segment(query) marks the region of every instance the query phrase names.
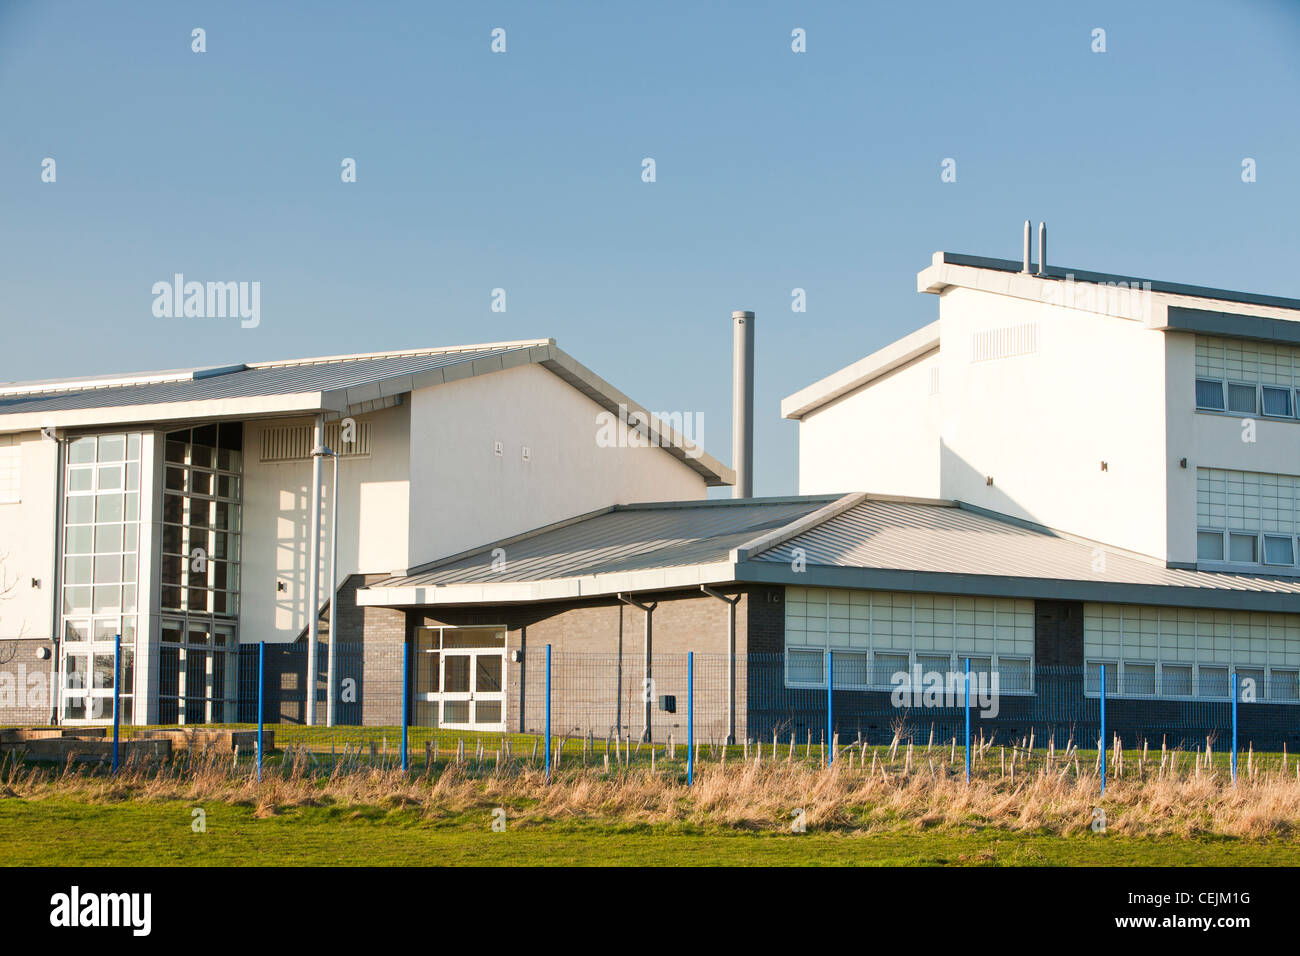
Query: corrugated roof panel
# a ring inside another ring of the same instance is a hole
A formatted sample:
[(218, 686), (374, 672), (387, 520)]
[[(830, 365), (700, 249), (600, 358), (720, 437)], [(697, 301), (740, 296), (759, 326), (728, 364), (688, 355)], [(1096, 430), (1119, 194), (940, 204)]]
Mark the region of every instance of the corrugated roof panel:
[(795, 559), (794, 548), (802, 549), (808, 566), (863, 568), (1111, 583), (1277, 592), (1300, 594), (1300, 579), (1172, 569), (1156, 561), (1107, 548), (1104, 544), (1057, 535), (956, 506), (868, 500), (755, 557), (758, 561), (788, 563)]
[(822, 507), (834, 497), (817, 496), (799, 499), (755, 499), (742, 503), (725, 500), (680, 503), (676, 508), (656, 505), (629, 505), (511, 543), (503, 543), (506, 565), (502, 571), (492, 570), (493, 547), (423, 573), (376, 582), (372, 587), (414, 587), (472, 583), (509, 583), (711, 563), (726, 559), (731, 549)]

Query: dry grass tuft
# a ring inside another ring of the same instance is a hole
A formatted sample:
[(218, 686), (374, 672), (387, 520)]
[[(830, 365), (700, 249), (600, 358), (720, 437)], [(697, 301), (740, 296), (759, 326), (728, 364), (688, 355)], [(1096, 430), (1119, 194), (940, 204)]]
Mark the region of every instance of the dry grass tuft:
[(1180, 771), (1110, 781), (1103, 799), (1096, 776), (1085, 771), (1040, 769), (1011, 778), (988, 776), (966, 784), (962, 773), (914, 760), (911, 770), (847, 768), (841, 761), (828, 768), (802, 763), (741, 763), (703, 768), (690, 789), (676, 774), (635, 770), (610, 773), (576, 768), (561, 770), (549, 784), (540, 771), (513, 763), (497, 773), (475, 773), (462, 763), (422, 776), (379, 768), (313, 774), (302, 760), (266, 770), (261, 783), (250, 773), (232, 771), (228, 758), (197, 755), (181, 764), (142, 764), (126, 767), (115, 778), (70, 766), (52, 769), (11, 763), (0, 772), (0, 796), (30, 800), (64, 797), (102, 805), (137, 800), (180, 800), (192, 803), (219, 802), (252, 806), (259, 820), (304, 807), (376, 808), (389, 812), (413, 811), (431, 822), (508, 806), (513, 827), (560, 821), (629, 825), (689, 825), (765, 831), (789, 830), (795, 811), (802, 809), (807, 828), (865, 834), (897, 830), (994, 828), (1012, 833), (1078, 834), (1092, 827), (1096, 807), (1104, 809), (1108, 833), (1142, 837), (1218, 835), (1254, 839), (1295, 839), (1300, 828), (1300, 781), (1278, 772), (1262, 772), (1234, 784), (1221, 773)]

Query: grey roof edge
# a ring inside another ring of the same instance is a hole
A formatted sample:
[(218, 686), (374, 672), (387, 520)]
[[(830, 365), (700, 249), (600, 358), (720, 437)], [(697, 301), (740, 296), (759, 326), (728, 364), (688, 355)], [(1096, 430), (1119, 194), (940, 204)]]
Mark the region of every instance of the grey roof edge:
[[(551, 372), (586, 394), (607, 411), (618, 415), (621, 406), (646, 417), (654, 444), (675, 457), (706, 479), (706, 484), (711, 487), (735, 485), (735, 472), (697, 446), (698, 454), (691, 453), (683, 436), (643, 406), (604, 380), (557, 346), (551, 344), (548, 356), (537, 360)], [(660, 439), (667, 439), (667, 445)]]
[[(1300, 311), (1300, 299), (1278, 296), (1243, 292), (1116, 274), (1077, 269), (1049, 263), (1044, 278), (1064, 278), (1068, 273), (1079, 281), (1099, 283), (1119, 282), (1144, 284), (1149, 283), (1153, 292), (1234, 302)], [(1006, 272), (1020, 273), (1024, 265), (1020, 261), (942, 251), (935, 254), (935, 262)]]
[(1071, 600), (1143, 605), (1295, 613), (1297, 596), (1293, 593), (1189, 586), (1109, 582), (909, 570), (809, 565), (802, 571), (796, 571), (784, 563), (751, 561), (735, 565), (735, 577), (739, 583), (902, 591), (1010, 598)]
[(940, 348), (940, 322), (937, 320), (881, 348), (861, 359), (805, 387), (783, 399), (781, 403), (781, 413), (784, 418), (798, 420), (819, 408)]
[(593, 574), (582, 574), (514, 582), (469, 582), (435, 585), (386, 585), (380, 581), (368, 588), (358, 589), (356, 599), (358, 606), (410, 607), (440, 605), (461, 605), (465, 606), (553, 602), (615, 597), (621, 594), (688, 591), (697, 592), (701, 584), (726, 586), (735, 583), (734, 564), (728, 560)]
[(1179, 331), (1226, 337), (1251, 339), (1266, 342), (1300, 345), (1300, 321), (1238, 314), (1212, 310), (1195, 309), (1181, 306), (1170, 306), (1167, 310), (1166, 326), (1158, 327), (1161, 331)]
[[(489, 553), (498, 548), (502, 548), (614, 512), (623, 506), (612, 505), (577, 515), (485, 544), (408, 568), (401, 577), (410, 577), (429, 573), (449, 564), (479, 555)], [(374, 582), (373, 587), (385, 587), (384, 581)]]
[(857, 505), (869, 496), (864, 492), (846, 493), (820, 508), (790, 522), (783, 526), (764, 533), (733, 549), (730, 554), (731, 560), (738, 563), (777, 546), (804, 532)]

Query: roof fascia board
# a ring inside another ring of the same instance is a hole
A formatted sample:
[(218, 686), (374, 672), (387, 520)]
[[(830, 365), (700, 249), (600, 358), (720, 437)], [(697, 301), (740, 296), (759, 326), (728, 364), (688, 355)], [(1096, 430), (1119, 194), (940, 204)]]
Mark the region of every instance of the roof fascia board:
[(936, 321), (882, 348), (860, 360), (783, 399), (781, 405), (781, 414), (785, 418), (798, 420), (813, 411), (841, 396), (855, 390), (940, 347), (940, 322)]
[(1295, 612), (1296, 594), (1211, 588), (947, 573), (870, 568), (847, 568), (809, 565), (805, 570), (796, 572), (786, 563), (751, 561), (735, 565), (735, 575), (738, 582), (794, 586), (909, 591), (924, 593), (1034, 599), (1048, 599), (1267, 612)]
[(519, 582), (471, 583), (434, 586), (401, 586), (361, 588), (356, 593), (357, 606), (410, 607), (467, 604), (497, 604), (569, 600), (583, 598), (614, 596), (621, 593), (672, 590), (735, 583), (734, 565), (731, 561)]
[[(917, 292), (942, 295), (954, 287), (1012, 297), (1042, 304), (1151, 324), (1161, 321), (1165, 299), (1138, 287), (1121, 291), (1102, 284), (1080, 279), (1076, 274), (1040, 276), (987, 270), (937, 261), (944, 253), (936, 253), (936, 262), (917, 274)], [(1099, 293), (1089, 290), (1102, 289)]]
[(324, 403), (324, 395), (320, 392), (299, 392), (261, 396), (81, 409), (23, 412), (10, 415), (0, 414), (0, 433), (27, 431), (49, 426), (65, 429), (111, 425), (127, 425), (195, 419), (234, 418), (250, 418), (304, 414), (316, 414), (330, 410)]
[[(1300, 299), (1263, 294), (1242, 292), (1124, 275), (1099, 272), (1048, 264), (1048, 278), (1061, 279), (1069, 273), (1076, 281), (1101, 284), (1122, 283), (1144, 287), (1148, 284), (1153, 292), (1161, 294), (1233, 302), (1292, 311), (1300, 311)], [(933, 265), (946, 265), (1022, 275), (1023, 264), (1019, 261), (940, 251), (933, 254)]]
[(1152, 327), (1164, 331), (1178, 331), (1293, 345), (1300, 345), (1300, 321), (1190, 308), (1179, 306), (1170, 306), (1166, 311), (1165, 324)]

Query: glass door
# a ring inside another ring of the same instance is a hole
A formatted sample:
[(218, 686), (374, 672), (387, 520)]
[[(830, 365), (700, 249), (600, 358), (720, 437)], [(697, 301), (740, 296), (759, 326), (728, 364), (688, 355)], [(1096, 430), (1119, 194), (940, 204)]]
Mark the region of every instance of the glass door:
[(442, 713), (441, 726), (453, 729), (498, 731), (505, 730), (505, 706), (503, 682), (504, 664), (504, 651), (495, 649), (487, 650), (444, 650), (441, 656), (441, 691)]

